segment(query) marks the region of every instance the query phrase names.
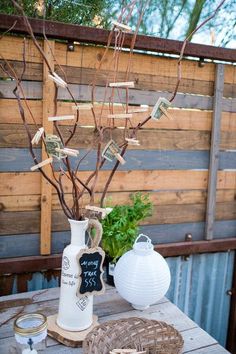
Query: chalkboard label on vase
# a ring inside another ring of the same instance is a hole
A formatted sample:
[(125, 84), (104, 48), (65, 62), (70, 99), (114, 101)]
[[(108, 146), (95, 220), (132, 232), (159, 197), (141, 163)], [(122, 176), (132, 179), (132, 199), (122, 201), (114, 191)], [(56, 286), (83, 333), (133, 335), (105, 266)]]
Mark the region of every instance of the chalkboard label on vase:
[(105, 256), (104, 251), (99, 247), (95, 247), (97, 248), (84, 249), (80, 251), (77, 257), (79, 268), (79, 283), (77, 291), (77, 296), (86, 295), (96, 295), (100, 294), (104, 292), (104, 283), (102, 278), (103, 274), (103, 264)]

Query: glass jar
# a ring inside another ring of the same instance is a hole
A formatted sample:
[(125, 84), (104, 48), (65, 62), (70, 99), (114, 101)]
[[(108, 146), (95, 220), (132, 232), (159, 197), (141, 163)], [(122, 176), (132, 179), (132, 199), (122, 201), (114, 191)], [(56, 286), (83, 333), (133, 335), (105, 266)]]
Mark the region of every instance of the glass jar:
[(46, 347), (47, 327), (47, 318), (43, 314), (37, 313), (28, 313), (30, 314), (25, 314), (18, 316), (14, 322), (14, 327), (15, 337), (17, 344), (17, 353), (24, 354), (37, 354), (39, 350), (44, 350)]

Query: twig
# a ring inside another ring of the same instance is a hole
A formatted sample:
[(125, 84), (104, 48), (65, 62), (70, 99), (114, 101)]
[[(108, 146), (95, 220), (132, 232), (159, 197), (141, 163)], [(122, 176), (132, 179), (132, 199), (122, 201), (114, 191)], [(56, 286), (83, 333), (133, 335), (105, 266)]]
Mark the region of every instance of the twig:
[(9, 32), (13, 29), (14, 29), (15, 25), (17, 24), (17, 20), (15, 20), (12, 26), (4, 32), (2, 34), (0, 37), (0, 40)]
[(211, 16), (210, 16), (206, 19), (198, 26), (194, 29), (184, 41), (181, 49), (180, 54), (177, 65), (177, 82), (173, 93), (170, 99), (169, 100), (171, 103), (175, 98), (177, 93), (182, 77), (182, 61), (184, 53), (185, 48), (189, 40), (195, 33), (215, 16), (219, 9), (224, 3), (227, 0), (222, 0), (217, 7), (213, 12)]
[[(121, 161), (117, 160), (114, 167), (113, 168), (105, 185), (101, 198), (101, 202), (100, 204), (102, 208), (104, 206), (104, 202), (108, 188), (115, 173)], [(126, 141), (126, 145), (124, 145), (122, 150), (120, 154), (123, 157), (126, 151), (128, 145)]]
[(24, 305), (22, 307), (18, 312), (10, 317), (6, 320), (0, 323), (0, 327), (1, 327), (6, 324), (11, 320), (17, 317), (22, 313), (23, 313), (27, 305), (32, 304), (36, 297), (41, 295), (47, 292), (48, 290), (47, 288), (46, 290), (39, 292), (35, 294), (29, 299), (30, 301), (31, 302), (27, 303)]

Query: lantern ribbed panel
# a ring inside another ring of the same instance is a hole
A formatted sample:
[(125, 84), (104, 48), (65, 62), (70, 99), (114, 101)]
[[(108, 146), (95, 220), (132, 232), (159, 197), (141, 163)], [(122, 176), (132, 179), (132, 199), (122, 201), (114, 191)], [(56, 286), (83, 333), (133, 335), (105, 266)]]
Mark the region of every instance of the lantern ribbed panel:
[(119, 260), (115, 268), (114, 279), (115, 285), (121, 296), (133, 305), (137, 307), (146, 307), (156, 302), (164, 296), (168, 289), (170, 284), (170, 273), (168, 265), (164, 258), (158, 253), (154, 251), (150, 251), (145, 254), (137, 254), (134, 249), (124, 254)]

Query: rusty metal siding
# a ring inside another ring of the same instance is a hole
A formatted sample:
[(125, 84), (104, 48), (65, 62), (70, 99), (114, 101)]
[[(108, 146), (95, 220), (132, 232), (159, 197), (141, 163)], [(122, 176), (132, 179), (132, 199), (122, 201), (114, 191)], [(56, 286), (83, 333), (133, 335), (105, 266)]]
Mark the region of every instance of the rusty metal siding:
[(226, 292), (231, 289), (232, 283), (234, 259), (234, 251), (213, 253), (206, 254), (192, 255), (186, 257), (176, 257), (166, 258), (170, 268), (172, 277), (171, 284), (167, 297), (200, 326), (216, 339), (221, 345), (225, 346), (227, 334), (230, 305), (230, 297)]

